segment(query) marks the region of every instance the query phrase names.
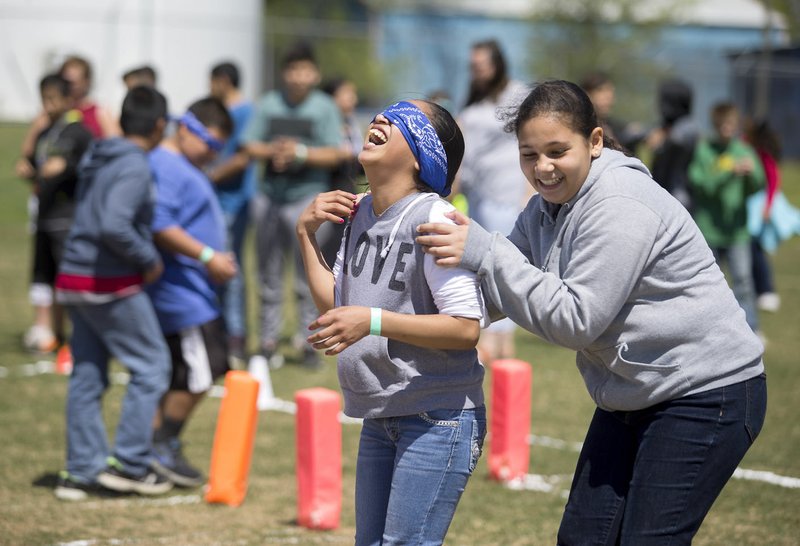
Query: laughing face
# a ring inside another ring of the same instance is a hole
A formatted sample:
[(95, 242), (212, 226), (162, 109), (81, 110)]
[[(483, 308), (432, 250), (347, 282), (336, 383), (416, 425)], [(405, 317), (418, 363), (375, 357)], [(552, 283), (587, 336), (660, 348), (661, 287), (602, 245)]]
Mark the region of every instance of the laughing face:
[[(363, 147), (358, 157), (359, 161), (366, 167), (373, 166), (379, 163), (381, 166), (400, 170), (410, 165), (414, 165), (418, 169), (413, 155), (401, 131), (396, 127), (382, 114), (378, 114), (369, 126)], [(411, 100), (418, 107), (425, 111), (425, 105)]]
[(593, 158), (599, 157), (603, 146), (602, 129), (598, 127), (594, 129), (588, 139), (570, 128), (560, 117), (551, 115), (541, 115), (525, 121), (518, 130), (518, 138), (521, 169), (531, 185), (546, 201), (556, 204), (564, 204), (576, 195), (588, 176)]

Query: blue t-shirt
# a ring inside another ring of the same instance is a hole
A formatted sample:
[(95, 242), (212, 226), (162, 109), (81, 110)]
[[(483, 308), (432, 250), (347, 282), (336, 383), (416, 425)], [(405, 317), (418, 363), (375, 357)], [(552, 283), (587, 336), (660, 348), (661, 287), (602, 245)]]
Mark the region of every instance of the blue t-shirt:
[[(159, 146), (148, 155), (155, 182), (156, 200), (152, 230), (156, 233), (170, 227), (180, 227), (191, 236), (216, 250), (225, 251), (225, 223), (223, 214), (211, 184), (207, 177), (184, 157)], [(203, 324), (218, 318), (221, 313), (215, 289), (204, 265), (196, 259), (161, 251), (165, 271), (158, 281), (147, 288), (164, 333), (172, 334), (189, 327)]]
[[(255, 163), (251, 161), (244, 171), (216, 185), (215, 189), (222, 209), (229, 214), (235, 214), (248, 204), (255, 192), (256, 184), (256, 176)], [(243, 144), (243, 134), (253, 112), (253, 104), (249, 102), (242, 102), (232, 107), (229, 111), (233, 120), (234, 129), (218, 157), (217, 162), (222, 163), (226, 161), (238, 151)]]

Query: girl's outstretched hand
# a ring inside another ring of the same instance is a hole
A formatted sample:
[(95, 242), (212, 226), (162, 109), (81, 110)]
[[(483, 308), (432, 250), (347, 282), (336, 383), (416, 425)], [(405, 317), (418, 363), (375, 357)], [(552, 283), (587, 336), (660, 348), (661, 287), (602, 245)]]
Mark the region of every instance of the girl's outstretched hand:
[(355, 211), (357, 195), (339, 189), (329, 192), (321, 193), (307, 206), (298, 219), (296, 226), (297, 235), (314, 234), (322, 224), (327, 221), (338, 224), (343, 224)]
[(370, 308), (359, 306), (346, 306), (331, 309), (318, 318), (309, 325), (309, 330), (318, 330), (306, 339), (318, 350), (325, 350), (325, 355), (336, 355), (370, 333), (370, 327), (371, 313)]
[(470, 221), (468, 217), (457, 211), (451, 211), (444, 215), (454, 221), (456, 225), (441, 223), (429, 223), (421, 224), (417, 227), (417, 231), (423, 234), (416, 238), (416, 242), (423, 246), (423, 252), (434, 256), (437, 265), (446, 266), (458, 266), (463, 256)]

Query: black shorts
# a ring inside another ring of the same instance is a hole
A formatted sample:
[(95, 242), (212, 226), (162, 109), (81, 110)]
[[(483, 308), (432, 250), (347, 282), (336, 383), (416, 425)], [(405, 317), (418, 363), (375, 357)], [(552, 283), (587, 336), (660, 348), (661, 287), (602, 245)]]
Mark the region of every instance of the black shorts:
[(68, 230), (48, 231), (37, 229), (34, 238), (32, 275), (32, 282), (50, 285), (54, 285), (59, 263), (61, 259), (66, 239), (69, 232)]
[(201, 325), (184, 329), (178, 333), (165, 336), (170, 350), (172, 362), (172, 375), (170, 389), (198, 393), (204, 392), (210, 388), (216, 379), (224, 375), (229, 370), (227, 336), (224, 321), (222, 317)]

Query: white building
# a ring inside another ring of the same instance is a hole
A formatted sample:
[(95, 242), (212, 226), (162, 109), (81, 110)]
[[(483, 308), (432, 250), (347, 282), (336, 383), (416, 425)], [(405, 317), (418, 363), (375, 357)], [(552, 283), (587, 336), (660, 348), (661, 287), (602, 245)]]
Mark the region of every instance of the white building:
[(168, 98), (171, 112), (180, 112), (194, 100), (208, 93), (208, 72), (215, 63), (228, 60), (237, 63), (242, 73), (242, 88), (247, 96), (254, 97), (261, 87), (261, 40), (262, 0), (68, 0), (0, 0), (0, 72), (3, 76), (0, 86), (0, 120), (23, 121), (31, 119), (39, 108), (38, 82), (45, 73), (56, 70), (65, 56), (76, 53), (90, 61), (95, 72), (92, 96), (98, 102), (116, 113), (126, 90), (120, 77), (128, 69), (145, 64), (153, 66), (158, 72), (158, 87)]

